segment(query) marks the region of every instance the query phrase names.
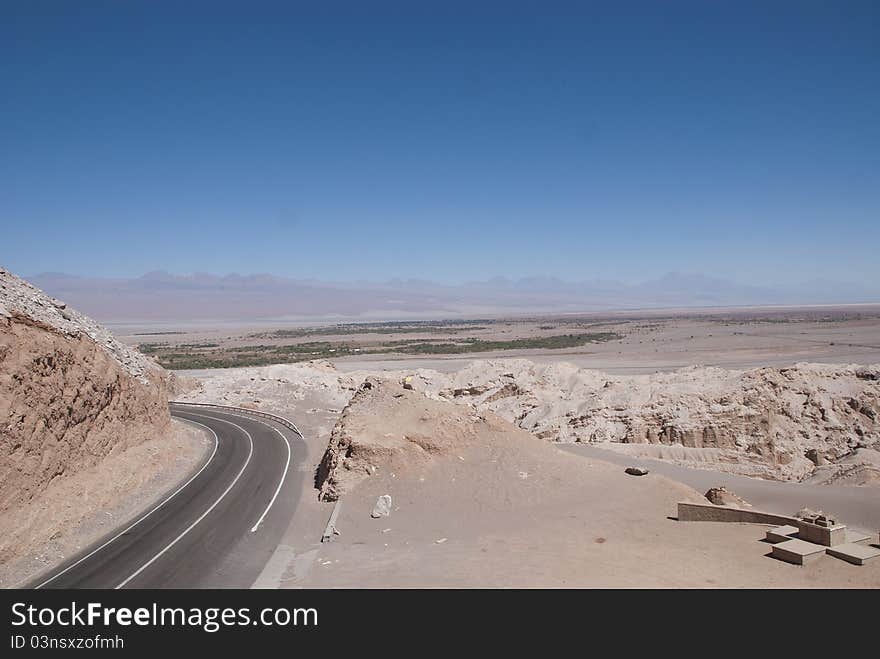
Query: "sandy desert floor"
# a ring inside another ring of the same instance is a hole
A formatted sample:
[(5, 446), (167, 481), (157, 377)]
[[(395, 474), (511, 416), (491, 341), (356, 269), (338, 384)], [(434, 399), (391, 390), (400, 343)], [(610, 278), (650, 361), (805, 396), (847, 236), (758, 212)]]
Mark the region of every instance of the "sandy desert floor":
[[(857, 567), (826, 556), (804, 569), (769, 558), (770, 546), (761, 541), (766, 527), (742, 524), (675, 522), (676, 503), (681, 500), (703, 501), (702, 493), (655, 472), (643, 478), (626, 475), (622, 467), (605, 460), (568, 454), (533, 437), (507, 430), (503, 440), (489, 437), (468, 449), (413, 470), (381, 470), (343, 496), (336, 526), (341, 533), (329, 544), (318, 540), (334, 504), (317, 502), (316, 490), (307, 484), (297, 515), (255, 587), (870, 587), (880, 587), (880, 564)], [(317, 461), (326, 446), (331, 418), (312, 415), (305, 428), (311, 459)], [(392, 496), (391, 516), (375, 519), (370, 514), (378, 496)], [(389, 418), (389, 429), (400, 427), (400, 419)], [(423, 429), (437, 420), (419, 421)]]
[[(566, 361), (580, 367), (595, 369), (614, 374), (636, 374), (669, 371), (692, 365), (717, 366), (728, 368), (752, 368), (768, 366), (788, 366), (799, 362), (868, 364), (880, 362), (880, 319), (859, 320), (766, 322), (738, 320), (723, 321), (694, 319), (672, 319), (652, 323), (636, 322), (609, 326), (610, 330), (624, 333), (622, 340), (596, 344), (573, 350), (527, 350), (505, 351), (503, 357), (523, 357), (538, 362)], [(343, 371), (370, 370), (398, 370), (402, 368), (428, 368), (443, 371), (459, 370), (463, 363), (479, 357), (498, 356), (483, 354), (466, 356), (370, 358), (349, 357), (332, 361)]]
[[(677, 500), (701, 500), (700, 494), (661, 476), (630, 477), (619, 468), (597, 460), (577, 458), (553, 465), (553, 460), (495, 459), (491, 453), (478, 459), (466, 454), (464, 465), (451, 464), (421, 477), (384, 478), (367, 481), (344, 499), (337, 526), (343, 532), (333, 543), (322, 545), (306, 571), (292, 574), (286, 585), (308, 587), (748, 587), (880, 587), (880, 564), (856, 567), (827, 556), (804, 569), (769, 558), (770, 545), (761, 542), (766, 528), (754, 525), (715, 523), (685, 523), (672, 520)], [(375, 499), (382, 494), (391, 494), (394, 508), (389, 518), (374, 519), (369, 516)], [(524, 479), (517, 474), (524, 469), (536, 469)]]
[(873, 487), (803, 483), (785, 483), (690, 467), (645, 457), (634, 457), (626, 451), (627, 445), (621, 445), (609, 451), (611, 445), (559, 444), (557, 448), (572, 454), (613, 463), (623, 467), (637, 466), (684, 484), (702, 493), (714, 487), (726, 487), (750, 503), (755, 509), (785, 515), (789, 515), (806, 507), (825, 511), (846, 520), (849, 527), (869, 534), (880, 528), (880, 488)]
[[(243, 326), (205, 327), (129, 326), (115, 328), (121, 339), (156, 356), (166, 367), (192, 369), (208, 366), (243, 366), (330, 358), (340, 370), (398, 370), (402, 368), (429, 368), (442, 371), (456, 370), (469, 360), (492, 357), (524, 357), (537, 362), (564, 360), (575, 365), (619, 374), (667, 371), (691, 365), (720, 366), (731, 368), (790, 365), (799, 362), (880, 364), (880, 305), (853, 305), (846, 307), (829, 307), (690, 311), (684, 314), (643, 313), (416, 323), (352, 324), (319, 327)], [(546, 348), (554, 338), (593, 334), (597, 339), (578, 346)], [(479, 351), (492, 346), (509, 346), (503, 350)]]

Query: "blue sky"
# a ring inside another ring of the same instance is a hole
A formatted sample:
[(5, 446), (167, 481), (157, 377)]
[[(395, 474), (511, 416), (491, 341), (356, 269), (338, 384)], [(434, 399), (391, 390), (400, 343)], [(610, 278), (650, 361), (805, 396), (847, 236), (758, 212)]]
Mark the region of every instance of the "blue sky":
[(492, 277), (550, 275), (572, 280), (599, 278), (641, 281), (671, 270), (698, 272), (748, 283), (786, 283), (817, 278), (868, 283), (880, 279), (880, 7), (877, 2), (415, 3), (320, 3), (44, 2), (4, 2), (0, 8), (0, 263), (24, 275), (45, 271), (128, 277), (152, 270), (254, 273), (341, 280), (411, 277), (453, 282)]

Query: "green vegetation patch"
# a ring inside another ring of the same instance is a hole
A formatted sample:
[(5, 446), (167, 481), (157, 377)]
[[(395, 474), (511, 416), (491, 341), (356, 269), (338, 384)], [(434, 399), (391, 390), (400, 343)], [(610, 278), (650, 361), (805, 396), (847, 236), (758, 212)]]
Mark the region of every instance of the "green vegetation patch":
[(269, 339), (302, 338), (310, 336), (333, 335), (391, 334), (420, 333), (454, 333), (487, 329), (485, 320), (475, 320), (473, 321), (417, 321), (402, 323), (395, 322), (339, 324), (325, 327), (280, 329), (269, 332), (250, 334), (251, 338)]
[(263, 344), (223, 348), (211, 343), (171, 345), (165, 344), (141, 344), (140, 351), (154, 356), (162, 367), (173, 370), (223, 368), (257, 366), (358, 355), (393, 354), (423, 354), (442, 355), (511, 350), (538, 349), (563, 349), (623, 338), (614, 332), (591, 332), (495, 341), (469, 337), (458, 340), (442, 340), (404, 339), (392, 341), (377, 345), (354, 345), (348, 342), (314, 341), (284, 345), (269, 345)]
[(591, 343), (603, 342), (623, 338), (618, 334), (611, 332), (589, 333), (558, 335), (543, 337), (522, 338), (503, 341), (489, 341), (471, 338), (460, 342), (448, 343), (422, 342), (396, 346), (394, 351), (410, 354), (458, 354), (489, 351), (535, 349), (563, 349), (579, 347)]

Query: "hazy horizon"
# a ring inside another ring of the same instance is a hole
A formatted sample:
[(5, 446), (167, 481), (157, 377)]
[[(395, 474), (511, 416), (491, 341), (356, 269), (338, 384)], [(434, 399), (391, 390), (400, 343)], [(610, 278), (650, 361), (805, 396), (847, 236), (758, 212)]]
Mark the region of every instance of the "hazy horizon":
[[(781, 281), (773, 282), (763, 281), (760, 287), (741, 280), (718, 277), (702, 272), (672, 270), (656, 273), (650, 278), (636, 281), (597, 276), (574, 280), (549, 273), (530, 275), (510, 276), (498, 274), (481, 279), (465, 279), (449, 281), (442, 281), (399, 273), (380, 279), (326, 279), (312, 276), (294, 277), (266, 271), (236, 272), (180, 271), (176, 272), (161, 268), (156, 268), (131, 276), (103, 276), (87, 273), (77, 273), (49, 270), (29, 274), (15, 273), (30, 281), (49, 278), (106, 281), (128, 281), (132, 280), (190, 282), (214, 282), (222, 280), (281, 281), (317, 283), (328, 285), (364, 284), (369, 285), (413, 285), (422, 284), (450, 288), (481, 284), (516, 285), (605, 285), (636, 286), (658, 281), (693, 282), (714, 282), (741, 286), (749, 288), (777, 289), (791, 286)], [(855, 286), (880, 293), (880, 282), (837, 279), (812, 278), (796, 281), (794, 285), (808, 285), (813, 284)], [(841, 297), (848, 297), (843, 291)]]
[(561, 314), (641, 310), (765, 306), (795, 306), (880, 303), (880, 285), (815, 281), (785, 286), (756, 286), (695, 274), (671, 272), (634, 284), (610, 280), (571, 282), (552, 277), (528, 277), (514, 280), (500, 277), (451, 285), (419, 279), (398, 278), (380, 282), (294, 279), (265, 274), (219, 276), (203, 273), (180, 275), (157, 270), (134, 278), (101, 278), (43, 272), (26, 278), (38, 287), (102, 321), (111, 323), (142, 322), (235, 321), (251, 320), (286, 322), (330, 320), (383, 320), (426, 319), (527, 314)]

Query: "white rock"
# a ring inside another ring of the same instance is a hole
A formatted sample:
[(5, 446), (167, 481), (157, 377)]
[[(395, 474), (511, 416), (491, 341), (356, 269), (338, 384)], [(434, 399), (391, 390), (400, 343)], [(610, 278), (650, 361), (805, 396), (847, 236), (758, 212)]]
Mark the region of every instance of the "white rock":
[(372, 518), (388, 517), (391, 511), (392, 501), (391, 496), (386, 494), (379, 497), (378, 498), (374, 507), (371, 513)]

